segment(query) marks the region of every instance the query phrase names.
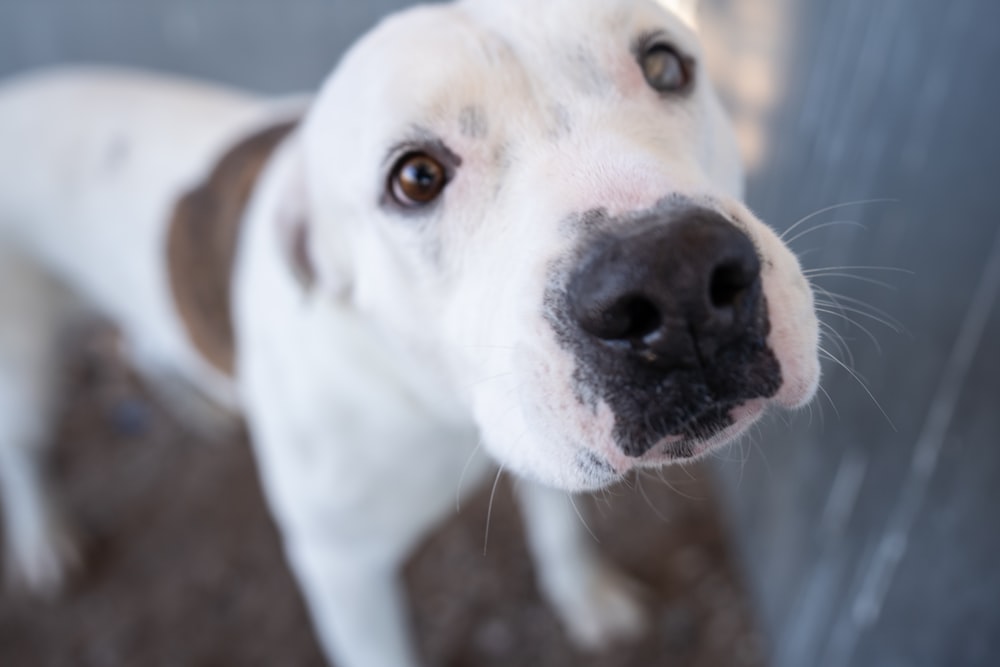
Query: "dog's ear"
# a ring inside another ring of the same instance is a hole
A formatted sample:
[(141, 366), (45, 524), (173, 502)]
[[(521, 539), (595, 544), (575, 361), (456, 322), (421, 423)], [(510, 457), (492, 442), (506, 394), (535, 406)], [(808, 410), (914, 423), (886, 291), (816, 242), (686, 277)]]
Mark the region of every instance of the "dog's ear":
[(286, 162), (282, 164), (278, 175), (279, 185), (277, 205), (277, 225), (280, 245), (290, 270), (303, 289), (312, 289), (316, 282), (315, 263), (310, 246), (309, 237), (310, 220), (307, 187), (301, 158), (297, 146), (290, 150)]
[(322, 242), (315, 227), (316, 218), (312, 209), (312, 200), (309, 189), (304, 156), (301, 149), (299, 137), (294, 137), (287, 148), (287, 152), (277, 174), (277, 224), (280, 247), (288, 262), (289, 269), (304, 291), (319, 289), (340, 299), (347, 297), (351, 291), (350, 271), (335, 257), (326, 257), (318, 246)]
[(697, 10), (701, 0), (658, 0), (661, 5), (677, 15), (691, 27), (696, 27), (697, 23)]

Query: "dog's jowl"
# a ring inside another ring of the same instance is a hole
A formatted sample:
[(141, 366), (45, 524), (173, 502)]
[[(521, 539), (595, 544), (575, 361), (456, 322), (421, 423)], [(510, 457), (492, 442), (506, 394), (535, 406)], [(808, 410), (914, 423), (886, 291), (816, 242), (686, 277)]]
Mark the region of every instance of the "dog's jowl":
[[(179, 381), (247, 419), (267, 497), (321, 641), (340, 667), (417, 666), (397, 571), (413, 546), (452, 505), (461, 480), (484, 479), (499, 467), (522, 478), (518, 488), (541, 589), (576, 642), (595, 648), (642, 631), (645, 617), (628, 581), (595, 551), (565, 493), (605, 487), (635, 470), (693, 458), (740, 437), (767, 409), (804, 406), (818, 386), (817, 329), (811, 290), (795, 259), (774, 233), (741, 203), (741, 171), (732, 132), (707, 78), (691, 0), (467, 0), (412, 9), (388, 18), (357, 43), (309, 101), (296, 106), (210, 85), (133, 71), (81, 68), (31, 74), (0, 85), (0, 473), (10, 575), (38, 591), (57, 588), (76, 552), (43, 488), (36, 446), (47, 438), (54, 402), (58, 331), (83, 303), (118, 321), (139, 371), (157, 387)], [(246, 152), (262, 136), (268, 150)]]

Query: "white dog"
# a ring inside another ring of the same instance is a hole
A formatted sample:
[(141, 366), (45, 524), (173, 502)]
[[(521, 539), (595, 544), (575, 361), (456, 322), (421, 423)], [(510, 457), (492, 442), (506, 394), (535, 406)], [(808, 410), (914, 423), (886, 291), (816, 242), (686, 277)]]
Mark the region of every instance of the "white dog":
[(595, 646), (639, 631), (644, 617), (624, 578), (596, 554), (564, 492), (603, 488), (636, 469), (689, 459), (740, 436), (771, 405), (793, 408), (810, 401), (818, 382), (817, 327), (810, 288), (793, 254), (740, 203), (741, 177), (734, 139), (706, 76), (689, 0), (467, 0), (409, 10), (386, 20), (354, 47), (308, 106), (275, 102), (225, 89), (144, 74), (82, 68), (29, 76), (0, 88), (0, 458), (9, 570), (36, 589), (56, 586), (74, 549), (42, 491), (36, 451), (51, 425), (58, 331), (80, 302), (95, 306), (121, 324), (137, 367), (157, 385), (191, 384), (219, 403), (241, 411), (248, 421), (266, 494), (326, 652), (341, 667), (416, 665), (396, 569), (419, 538), (453, 505), (457, 488), (490, 475), (488, 457), (525, 480), (518, 488), (542, 590), (575, 640)]

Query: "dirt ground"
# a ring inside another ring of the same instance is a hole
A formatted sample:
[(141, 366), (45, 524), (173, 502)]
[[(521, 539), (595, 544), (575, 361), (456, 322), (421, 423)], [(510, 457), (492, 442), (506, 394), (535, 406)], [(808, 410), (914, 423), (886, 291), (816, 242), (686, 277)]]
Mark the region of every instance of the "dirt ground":
[[(41, 601), (7, 593), (0, 595), (0, 665), (7, 667), (323, 666), (302, 602), (281, 555), (278, 534), (264, 507), (251, 454), (244, 437), (221, 443), (199, 439), (151, 400), (115, 358), (106, 332), (86, 334), (71, 365), (69, 396), (55, 446), (53, 468), (59, 491), (86, 543), (86, 567), (59, 600)], [(572, 650), (536, 589), (509, 486), (501, 483), (494, 503), (486, 555), (483, 546), (489, 492), (487, 488), (427, 540), (407, 569), (418, 638), (428, 663), (445, 667), (668, 667), (763, 667), (764, 646), (750, 616), (703, 470), (672, 471), (669, 486), (655, 479), (618, 488), (600, 499), (576, 501), (593, 509), (590, 525), (604, 550), (647, 587), (654, 628), (643, 641), (593, 656)]]

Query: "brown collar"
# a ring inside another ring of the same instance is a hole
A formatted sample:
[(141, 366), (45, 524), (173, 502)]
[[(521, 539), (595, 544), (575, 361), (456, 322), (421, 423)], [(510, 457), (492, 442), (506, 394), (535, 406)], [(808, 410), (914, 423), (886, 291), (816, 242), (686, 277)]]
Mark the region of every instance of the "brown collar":
[(235, 339), (231, 308), (231, 283), (237, 244), (245, 209), (261, 171), (272, 153), (297, 123), (286, 122), (262, 129), (240, 140), (219, 159), (208, 178), (185, 194), (177, 203), (169, 226), (167, 244), (167, 267), (174, 302), (194, 346), (212, 366), (229, 376), (234, 375), (235, 355)]

